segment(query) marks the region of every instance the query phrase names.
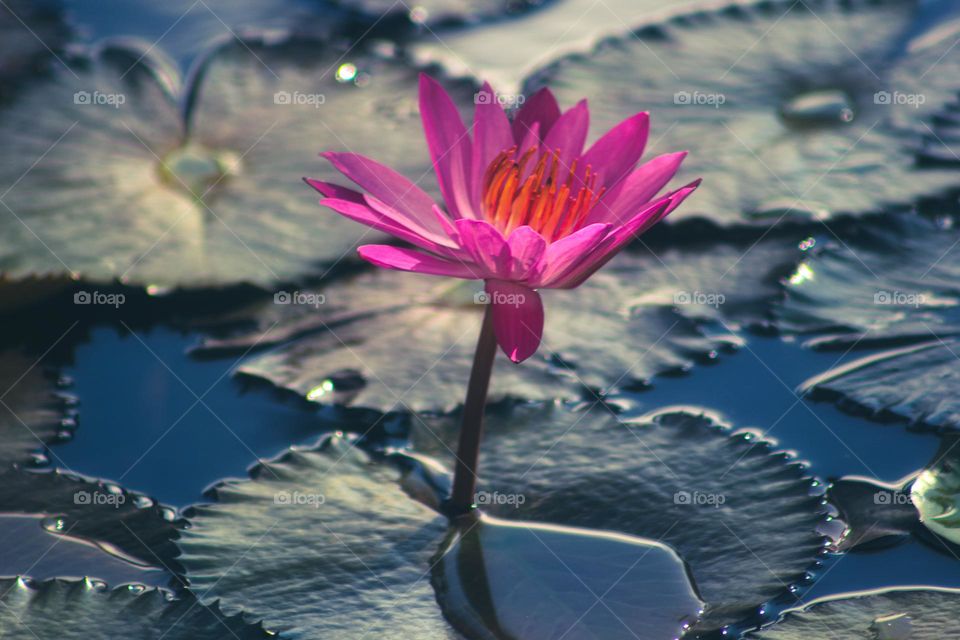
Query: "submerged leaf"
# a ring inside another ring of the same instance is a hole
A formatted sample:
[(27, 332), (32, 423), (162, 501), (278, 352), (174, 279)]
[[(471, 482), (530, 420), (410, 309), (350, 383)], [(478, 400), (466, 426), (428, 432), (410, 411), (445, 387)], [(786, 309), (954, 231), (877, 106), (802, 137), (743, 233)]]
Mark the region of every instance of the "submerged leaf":
[[(762, 321), (772, 298), (778, 296), (777, 274), (795, 255), (780, 238), (750, 246), (716, 245), (709, 252), (700, 247), (681, 249), (646, 249), (622, 253), (575, 291), (542, 291), (548, 316), (540, 352), (518, 368), (500, 356), (492, 381), (491, 398), (546, 399), (577, 396), (585, 386), (604, 391), (639, 385), (657, 373), (689, 369), (697, 360), (712, 357), (716, 349), (740, 343), (724, 329), (708, 338), (698, 325), (720, 319), (749, 323)], [(197, 354), (247, 353), (251, 348), (277, 348), (246, 359), (238, 368), (242, 374), (258, 377), (321, 402), (349, 403), (378, 409), (449, 410), (461, 403), (484, 307), (474, 301), (480, 285), (446, 283), (431, 277), (383, 270), (358, 274), (319, 291), (284, 293), (281, 302), (258, 312), (259, 330), (224, 340), (209, 340)]]
[[(315, 156), (324, 149), (345, 150), (368, 154), (416, 180), (432, 181), (414, 101), (415, 70), (358, 48), (348, 52), (313, 41), (287, 40), (270, 44), (252, 39), (228, 42), (210, 53), (190, 77), (190, 85), (180, 90), (176, 72), (155, 53), (124, 45), (108, 45), (97, 54), (30, 86), (0, 116), (0, 136), (6, 143), (0, 155), (0, 183), (13, 185), (3, 199), (11, 211), (0, 219), (0, 231), (11, 239), (0, 263), (8, 278), (51, 272), (73, 272), (97, 282), (119, 279), (132, 284), (165, 287), (290, 282), (351, 257), (358, 240), (377, 240), (359, 225), (318, 207), (314, 194), (298, 180), (305, 173), (331, 180), (335, 173)], [(364, 81), (341, 82), (338, 67), (350, 63)], [(188, 105), (186, 122), (178, 111), (177, 98)]]
[(818, 600), (805, 608), (788, 612), (782, 621), (765, 630), (749, 633), (747, 637), (761, 640), (807, 640), (814, 638), (825, 640), (937, 640), (960, 636), (960, 622), (955, 614), (960, 601), (960, 590), (932, 589), (898, 589), (868, 592), (851, 596)]
[(765, 3), (695, 13), (636, 31), (631, 36), (603, 45), (589, 57), (574, 56), (556, 63), (531, 77), (527, 90), (548, 84), (566, 105), (588, 96), (595, 130), (602, 131), (638, 110), (650, 110), (658, 136), (655, 151), (691, 148), (681, 178), (704, 177), (703, 185), (685, 207), (671, 216), (671, 221), (699, 215), (723, 224), (751, 223), (766, 226), (782, 219), (821, 220), (837, 214), (860, 214), (954, 187), (955, 171), (915, 168), (914, 152), (924, 118), (952, 96), (960, 63), (960, 54), (951, 37), (903, 44), (903, 37), (918, 15), (918, 3), (906, 0), (836, 2), (815, 0), (804, 2)]
[(957, 367), (960, 330), (960, 251), (955, 250), (960, 234), (916, 216), (900, 216), (861, 226), (856, 237), (807, 260), (789, 281), (786, 300), (780, 314), (780, 327), (797, 332), (834, 332), (815, 339), (815, 346), (838, 349), (880, 347), (887, 349), (833, 369), (806, 381), (801, 389), (849, 403), (875, 414), (894, 415), (912, 422), (946, 428), (960, 426), (960, 374)]
[(433, 566), (433, 583), (446, 617), (469, 637), (486, 639), (531, 638), (544, 639), (577, 638), (657, 640), (679, 637), (698, 618), (703, 605), (690, 582), (684, 563), (671, 548), (653, 541), (583, 529), (507, 521), (486, 516), (468, 520), (452, 531)]
[[(476, 503), (487, 512), (502, 518), (610, 531), (659, 540), (672, 546), (688, 564), (707, 608), (701, 628), (710, 629), (732, 623), (784, 591), (787, 585), (802, 578), (824, 549), (824, 537), (817, 531), (826, 518), (821, 498), (814, 495), (815, 483), (798, 464), (748, 432), (732, 434), (708, 416), (671, 411), (639, 420), (622, 422), (600, 405), (579, 413), (552, 406), (516, 405), (508, 411), (488, 413)], [(420, 448), (449, 459), (457, 431), (454, 419), (418, 419), (417, 441)]]
[(162, 591), (123, 588), (110, 591), (103, 584), (88, 581), (70, 582), (56, 580), (38, 583), (7, 579), (0, 582), (0, 626), (5, 636), (38, 640), (114, 640), (118, 638), (136, 638), (146, 640), (251, 640), (271, 638), (260, 626), (248, 624), (239, 615), (225, 616), (215, 607), (199, 606), (195, 599), (188, 597), (171, 601)]

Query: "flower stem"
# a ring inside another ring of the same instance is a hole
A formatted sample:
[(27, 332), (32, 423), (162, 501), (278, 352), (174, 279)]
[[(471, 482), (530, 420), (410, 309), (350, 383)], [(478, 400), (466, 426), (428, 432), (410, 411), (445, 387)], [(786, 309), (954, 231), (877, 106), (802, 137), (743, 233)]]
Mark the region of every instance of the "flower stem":
[(473, 512), (480, 443), (482, 435), (484, 412), (497, 345), (493, 327), (492, 305), (487, 305), (485, 311), (464, 402), (451, 498), (448, 504), (453, 516), (460, 516)]

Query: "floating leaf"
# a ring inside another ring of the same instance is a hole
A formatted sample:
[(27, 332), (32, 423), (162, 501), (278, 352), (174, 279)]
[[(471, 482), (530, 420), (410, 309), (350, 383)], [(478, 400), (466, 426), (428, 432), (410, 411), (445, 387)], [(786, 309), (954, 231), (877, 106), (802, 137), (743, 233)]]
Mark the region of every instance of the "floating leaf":
[[(574, 397), (586, 386), (602, 390), (639, 385), (654, 374), (686, 369), (719, 348), (739, 343), (737, 338), (722, 331), (708, 338), (698, 329), (700, 321), (715, 321), (723, 308), (727, 321), (757, 322), (766, 314), (771, 298), (778, 296), (777, 275), (794, 255), (781, 240), (769, 240), (752, 247), (722, 244), (709, 249), (647, 249), (621, 254), (578, 289), (571, 291), (543, 291), (548, 317), (541, 351), (519, 368), (500, 358), (493, 376), (491, 398), (516, 397), (531, 399)], [(449, 410), (461, 403), (484, 307), (473, 302), (480, 289), (474, 284), (454, 285), (414, 274), (379, 271), (358, 274), (316, 292), (280, 292), (282, 302), (258, 313), (259, 330), (227, 339), (207, 341), (197, 354), (214, 355), (275, 346), (273, 350), (247, 359), (238, 368), (242, 374), (258, 377), (321, 402), (347, 402), (376, 409)]]
[(5, 0), (0, 7), (0, 99), (6, 98), (13, 82), (27, 74), (40, 72), (49, 64), (62, 49), (68, 31), (61, 21), (59, 12), (48, 4), (29, 0)]
[(960, 546), (960, 487), (960, 471), (955, 439), (946, 439), (944, 443), (943, 451), (938, 456), (933, 464), (921, 472), (910, 487), (910, 496), (922, 523), (933, 533)]
[(144, 496), (123, 490), (115, 485), (91, 481), (56, 471), (33, 472), (13, 470), (0, 475), (0, 513), (15, 513), (48, 516), (44, 526), (52, 533), (86, 540), (120, 556), (141, 564), (177, 572), (182, 570), (176, 558), (178, 551), (173, 541), (184, 524), (171, 510), (160, 506)]
[(107, 550), (83, 539), (51, 531), (51, 520), (41, 515), (0, 515), (0, 527), (3, 543), (0, 547), (0, 575), (28, 577), (34, 580), (94, 578), (113, 586), (132, 584), (167, 587), (172, 576), (165, 570), (143, 565), (120, 556), (114, 549)]
[(838, 546), (839, 550), (847, 550), (855, 548), (900, 542), (914, 530), (918, 522), (917, 511), (911, 503), (907, 480), (896, 483), (883, 483), (872, 479), (851, 476), (838, 479), (831, 484), (828, 495), (831, 504), (839, 509), (840, 519), (846, 524), (846, 530)]
[(749, 633), (748, 638), (775, 640), (806, 640), (813, 638), (844, 640), (936, 640), (960, 636), (960, 623), (955, 614), (960, 598), (960, 590), (927, 590), (914, 588), (867, 592), (844, 597), (818, 600), (805, 608), (788, 612), (782, 621), (765, 630)]
[(899, 416), (912, 422), (950, 428), (960, 424), (960, 374), (957, 369), (958, 339), (960, 332), (960, 252), (955, 249), (960, 233), (916, 216), (898, 216), (859, 227), (858, 235), (805, 261), (789, 282), (779, 325), (796, 332), (833, 332), (812, 341), (816, 346), (825, 348), (882, 347), (886, 349), (826, 372), (807, 381), (801, 389), (829, 398), (840, 397), (843, 401), (873, 413)]
[(763, 3), (695, 13), (640, 29), (630, 36), (603, 45), (589, 57), (569, 57), (532, 76), (528, 89), (548, 84), (566, 105), (586, 96), (590, 99), (594, 130), (602, 131), (634, 112), (650, 109), (658, 133), (655, 151), (691, 148), (679, 179), (702, 175), (704, 182), (690, 205), (670, 217), (672, 221), (700, 215), (722, 224), (750, 223), (766, 226), (782, 219), (821, 220), (837, 214), (860, 214), (954, 187), (955, 171), (916, 169), (911, 145), (916, 148), (924, 117), (952, 96), (960, 62), (960, 53), (950, 37), (904, 45), (903, 36), (918, 15), (918, 3), (906, 0), (836, 2), (816, 0), (808, 2)]
[[(0, 217), (0, 227), (14, 253), (0, 257), (0, 265), (9, 278), (66, 270), (95, 281), (118, 279), (132, 284), (162, 287), (288, 282), (351, 257), (357, 240), (374, 241), (360, 226), (318, 207), (314, 196), (298, 179), (305, 173), (332, 180), (335, 173), (315, 156), (324, 149), (342, 149), (348, 140), (352, 151), (369, 154), (413, 178), (433, 182), (416, 111), (414, 70), (357, 48), (347, 52), (312, 41), (286, 41), (270, 44), (252, 39), (228, 42), (209, 54), (191, 76), (191, 85), (179, 90), (176, 73), (155, 54), (125, 45), (108, 45), (92, 58), (26, 88), (18, 100), (0, 115), (0, 134), (6, 143), (0, 159), (0, 182), (13, 186), (3, 199), (13, 213)], [(176, 102), (177, 96), (187, 104), (187, 121), (182, 121)], [(346, 64), (355, 70), (349, 83), (339, 71)]]
[[(748, 432), (732, 434), (708, 416), (672, 411), (635, 421), (622, 422), (600, 405), (579, 413), (552, 406), (517, 405), (508, 411), (488, 413), (481, 459), (477, 503), (492, 515), (503, 518), (611, 531), (663, 541), (673, 547), (688, 564), (707, 608), (702, 628), (714, 628), (736, 621), (801, 578), (817, 559), (825, 544), (817, 529), (825, 520), (821, 499), (811, 493), (816, 484), (798, 464)], [(418, 420), (417, 440), (419, 448), (449, 459), (457, 429), (453, 419)]]
[(425, 638), (456, 638), (441, 615), (429, 582), (430, 559), (444, 535), (446, 520), (406, 495), (397, 484), (399, 473), (389, 466), (375, 464), (347, 441), (335, 437), (320, 451), (293, 450), (277, 461), (258, 466), (254, 481), (225, 483), (216, 487), (216, 503), (196, 506), (188, 516), (192, 525), (179, 542), (191, 587), (207, 601), (218, 600), (227, 614), (245, 610), (262, 617), (267, 628), (294, 637), (354, 638), (358, 637)]
[(108, 591), (103, 584), (89, 581), (69, 582), (57, 580), (38, 583), (15, 580), (0, 580), (0, 626), (5, 636), (38, 640), (112, 640), (116, 638), (137, 638), (145, 640), (220, 640), (251, 640), (272, 637), (260, 627), (248, 624), (239, 616), (225, 616), (215, 607), (199, 606), (193, 597), (171, 601), (162, 591), (124, 588)]
[(507, 521), (484, 516), (478, 520), (468, 520), (452, 531), (433, 568), (433, 580), (441, 607), (452, 623), (469, 637), (495, 640), (499, 638), (624, 638), (657, 640), (678, 637), (698, 618), (703, 606), (689, 580), (685, 565), (673, 550), (659, 543), (626, 536), (572, 528)]
[(63, 430), (71, 426), (64, 410), (64, 399), (56, 395), (56, 384), (36, 360), (13, 351), (0, 352), (0, 466), (7, 467), (14, 463), (21, 463), (28, 460), (31, 453), (39, 451)]
[[(430, 30), (411, 46), (413, 55), (422, 62), (440, 65), (448, 75), (489, 81), (507, 103), (519, 101), (524, 77), (559, 56), (577, 52), (586, 52), (593, 48), (601, 38), (623, 31), (625, 25), (636, 25), (666, 11), (674, 12), (697, 4), (695, 0), (674, 0), (667, 5), (656, 0), (606, 0), (601, 4), (586, 0), (546, 0), (543, 7), (509, 21), (478, 26), (470, 29)], [(496, 46), (500, 41), (510, 46)]]

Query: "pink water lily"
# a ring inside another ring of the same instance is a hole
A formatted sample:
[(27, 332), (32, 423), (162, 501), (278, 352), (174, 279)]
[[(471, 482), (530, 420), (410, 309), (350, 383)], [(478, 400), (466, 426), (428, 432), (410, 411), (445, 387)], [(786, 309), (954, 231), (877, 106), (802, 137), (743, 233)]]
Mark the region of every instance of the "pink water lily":
[(542, 338), (544, 311), (538, 288), (576, 288), (628, 243), (672, 212), (699, 185), (699, 180), (657, 197), (675, 174), (687, 152), (663, 154), (637, 166), (648, 137), (649, 115), (641, 112), (616, 125), (584, 152), (590, 114), (585, 100), (562, 113), (552, 92), (543, 88), (523, 104), (511, 121), (490, 87), (485, 83), (476, 102), (472, 133), (467, 130), (451, 98), (434, 79), (421, 74), (419, 92), (420, 110), (427, 143), (445, 205), (441, 208), (419, 186), (389, 168), (359, 154), (334, 152), (320, 154), (363, 192), (312, 179), (306, 181), (324, 196), (320, 203), (345, 216), (412, 244), (416, 249), (387, 245), (361, 245), (359, 255), (379, 267), (459, 278), (484, 280), (497, 344), (516, 363), (536, 353)]

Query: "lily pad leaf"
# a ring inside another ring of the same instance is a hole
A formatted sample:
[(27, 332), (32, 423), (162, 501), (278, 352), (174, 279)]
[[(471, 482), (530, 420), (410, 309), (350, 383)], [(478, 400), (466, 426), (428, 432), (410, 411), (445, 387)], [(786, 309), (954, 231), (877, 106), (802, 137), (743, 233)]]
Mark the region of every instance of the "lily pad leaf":
[[(0, 162), (0, 182), (13, 185), (3, 200), (9, 207), (0, 218), (0, 228), (13, 252), (0, 256), (0, 268), (10, 279), (48, 272), (71, 272), (97, 282), (115, 280), (158, 289), (250, 283), (261, 286), (297, 280), (351, 257), (358, 240), (376, 241), (358, 225), (321, 209), (299, 178), (305, 171), (327, 180), (335, 176), (315, 155), (326, 149), (364, 152), (416, 179), (432, 182), (413, 92), (415, 70), (359, 48), (348, 52), (310, 39), (269, 41), (253, 37), (224, 43), (199, 63), (182, 90), (175, 70), (154, 52), (128, 44), (105, 45), (93, 56), (25, 88), (18, 100), (0, 113), (0, 134), (6, 142)], [(187, 118), (182, 117), (177, 101), (186, 104)]]
[[(687, 412), (670, 411), (624, 422), (599, 405), (578, 413), (561, 406), (517, 405), (487, 414), (476, 504), (495, 517), (609, 531), (658, 540), (673, 547), (688, 564), (707, 608), (699, 629), (716, 629), (757, 611), (761, 604), (785, 591), (786, 585), (801, 580), (825, 548), (825, 537), (817, 530), (828, 521), (816, 483), (799, 464), (748, 432), (733, 433), (714, 418)], [(417, 448), (449, 461), (457, 427), (450, 418), (421, 419), (415, 432)]]
[[(502, 357), (495, 364), (491, 393), (493, 401), (508, 396), (537, 400), (579, 396), (586, 387), (607, 391), (614, 387), (638, 386), (657, 373), (688, 370), (697, 361), (713, 358), (718, 350), (740, 345), (735, 326), (719, 326), (709, 338), (699, 325), (719, 321), (732, 325), (760, 323), (779, 293), (778, 274), (799, 253), (772, 239), (753, 247), (718, 245), (707, 252), (696, 249), (645, 249), (622, 253), (580, 287), (571, 291), (543, 291), (547, 317), (541, 352), (517, 368)], [(269, 381), (320, 402), (347, 403), (383, 410), (400, 409), (446, 411), (460, 405), (484, 307), (479, 285), (446, 283), (431, 277), (378, 270), (346, 278), (319, 290), (277, 293), (280, 304), (269, 305), (257, 315), (259, 330), (225, 339), (206, 341), (196, 355), (244, 354), (253, 349), (273, 348), (240, 363), (239, 373)]]
[(804, 608), (788, 612), (780, 622), (767, 629), (747, 634), (748, 638), (760, 640), (805, 640), (812, 638), (855, 640), (939, 640), (960, 635), (960, 624), (954, 612), (960, 603), (960, 590), (932, 589), (892, 589), (819, 600)]
[(67, 398), (58, 394), (56, 382), (36, 360), (14, 351), (0, 352), (0, 466), (8, 467), (12, 464), (27, 462), (33, 452), (41, 451), (47, 443), (57, 438), (60, 433), (72, 426), (72, 418), (68, 417), (66, 409)]
[(920, 4), (907, 0), (836, 2), (817, 0), (793, 3), (762, 3), (693, 13), (640, 29), (626, 37), (601, 45), (592, 55), (565, 58), (532, 75), (525, 93), (547, 84), (566, 105), (586, 96), (592, 100), (591, 118), (596, 114), (596, 130), (603, 131), (634, 112), (649, 109), (660, 134), (656, 150), (694, 148), (680, 173), (704, 177), (703, 185), (689, 205), (671, 217), (671, 221), (702, 216), (723, 225), (752, 224), (767, 226), (783, 219), (822, 220), (838, 214), (862, 214), (952, 188), (956, 181), (955, 171), (916, 168), (914, 161), (924, 118), (953, 96), (960, 54), (949, 37), (904, 48), (901, 37), (915, 21)]
[(68, 30), (62, 21), (60, 14), (52, 4), (25, 0), (6, 0), (0, 7), (0, 100), (7, 98), (12, 91), (14, 83), (28, 74), (42, 72), (56, 60), (57, 53), (61, 52), (68, 35)]
[(917, 216), (896, 216), (861, 226), (856, 237), (811, 256), (788, 281), (786, 300), (779, 312), (781, 328), (800, 333), (821, 334), (810, 341), (815, 347), (843, 349), (872, 347), (884, 349), (807, 380), (802, 389), (875, 414), (898, 417), (914, 423), (941, 428), (955, 428), (960, 422), (960, 376), (957, 372), (958, 338), (960, 334), (960, 253), (955, 249), (960, 233)]
[(51, 533), (88, 541), (115, 555), (140, 565), (164, 569), (173, 573), (183, 572), (177, 560), (178, 551), (173, 541), (184, 524), (170, 509), (158, 505), (145, 496), (126, 491), (114, 485), (92, 481), (57, 471), (30, 471), (12, 470), (0, 475), (0, 513), (38, 515), (45, 516), (44, 527)]
[(429, 580), (430, 561), (446, 531), (446, 519), (406, 495), (398, 484), (400, 473), (389, 465), (378, 465), (344, 439), (334, 436), (318, 451), (293, 450), (275, 462), (266, 462), (257, 468), (254, 481), (225, 483), (215, 488), (216, 503), (198, 505), (187, 513), (191, 525), (179, 542), (190, 585), (206, 601), (218, 600), (228, 615), (244, 610), (262, 619), (267, 628), (293, 638), (317, 637), (330, 638), (382, 637), (403, 638), (457, 638), (439, 611)]
[(960, 471), (956, 438), (949, 438), (944, 441), (943, 452), (932, 465), (922, 471), (916, 478), (910, 488), (910, 496), (921, 521), (929, 531), (956, 545), (960, 545)]
[(829, 502), (838, 509), (840, 520), (845, 524), (846, 529), (837, 547), (841, 551), (857, 548), (873, 548), (901, 542), (915, 530), (918, 523), (918, 514), (911, 501), (909, 487), (911, 479), (895, 483), (884, 483), (868, 478), (851, 476), (838, 479), (831, 484), (828, 493)]
[(624, 536), (572, 528), (502, 520), (486, 516), (464, 522), (452, 530), (433, 567), (433, 582), (446, 617), (469, 637), (493, 640), (511, 638), (636, 638), (654, 640), (678, 637), (699, 617), (702, 607), (683, 562), (675, 552), (661, 543)]
[(220, 640), (254, 640), (272, 637), (259, 626), (246, 623), (241, 616), (225, 616), (215, 607), (199, 606), (194, 598), (171, 600), (162, 591), (139, 588), (108, 590), (104, 584), (90, 581), (69, 582), (60, 580), (40, 582), (11, 579), (0, 581), (0, 626), (9, 637), (30, 638), (37, 640), (112, 640), (116, 638), (141, 638), (145, 640)]

